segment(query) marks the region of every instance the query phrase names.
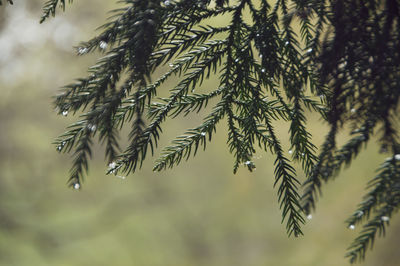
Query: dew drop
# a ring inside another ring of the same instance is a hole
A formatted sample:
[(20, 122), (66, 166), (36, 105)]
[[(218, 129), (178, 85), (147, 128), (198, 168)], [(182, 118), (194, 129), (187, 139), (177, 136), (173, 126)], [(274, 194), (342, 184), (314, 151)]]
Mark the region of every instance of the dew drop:
[(370, 62), (368, 63), (373, 63), (374, 61), (374, 59), (371, 55), (368, 60)]
[(355, 230), (355, 225), (351, 224), (351, 226), (350, 224), (348, 228), (351, 230)]
[(360, 217), (364, 215), (364, 212), (362, 211), (357, 211), (356, 214), (357, 217)]
[(80, 188), (80, 184), (79, 183), (75, 183), (74, 186), (73, 186), (75, 190), (79, 190)]
[(388, 222), (390, 218), (387, 216), (382, 216), (381, 219), (383, 222)]
[(259, 58), (262, 58), (264, 56), (261, 54), (260, 53)]
[(65, 109), (62, 113), (63, 116), (67, 116), (68, 115), (68, 111), (66, 110)]
[(256, 36), (257, 37), (259, 37), (261, 35), (257, 33)]
[(165, 0), (167, 1), (164, 1), (164, 5), (169, 6), (170, 5), (170, 1), (169, 0)]
[(236, 63), (240, 61), (239, 60), (237, 57), (235, 60)]
[(116, 162), (112, 162), (108, 164), (109, 168), (108, 170), (110, 174), (116, 174), (116, 169), (117, 165)]
[(289, 43), (289, 41), (286, 41), (285, 43), (286, 47)]
[(307, 214), (307, 219), (310, 220), (313, 218), (312, 215), (313, 214), (309, 214), (308, 216)]
[(107, 48), (108, 45), (107, 42), (103, 41), (101, 41), (99, 45), (102, 50), (103, 48), (103, 50)]
[(62, 150), (62, 146), (60, 144), (58, 147), (57, 145), (57, 150), (60, 151)]
[(116, 166), (117, 165), (116, 162), (112, 162), (108, 165), (110, 169), (114, 169)]
[(397, 154), (394, 156), (395, 160), (400, 160), (400, 154)]
[(84, 47), (80, 47), (78, 50), (78, 54), (81, 55), (86, 54), (88, 52), (88, 48)]
[(305, 155), (305, 153), (301, 153), (301, 156), (304, 157)]
[(338, 65), (339, 69), (342, 69), (346, 67), (347, 65), (347, 61), (344, 61), (344, 62)]
[(206, 136), (206, 133), (205, 132), (201, 132), (201, 136)]
[(124, 180), (126, 179), (126, 176), (124, 176), (116, 175), (116, 177), (121, 179)]
[(251, 165), (253, 163), (251, 161), (247, 161), (246, 160), (245, 165)]
[(97, 128), (97, 126), (93, 124), (88, 124), (87, 127), (90, 131), (94, 132)]
[(265, 67), (264, 69), (263, 67), (261, 70), (262, 73), (265, 73), (266, 71)]
[(291, 150), (288, 151), (289, 154), (293, 154), (293, 151)]
[(174, 67), (174, 64), (173, 63), (169, 63), (170, 68), (171, 67)]
[(353, 108), (349, 111), (353, 114), (356, 112), (356, 109)]
[(307, 53), (310, 53), (314, 50), (311, 48), (307, 50)]

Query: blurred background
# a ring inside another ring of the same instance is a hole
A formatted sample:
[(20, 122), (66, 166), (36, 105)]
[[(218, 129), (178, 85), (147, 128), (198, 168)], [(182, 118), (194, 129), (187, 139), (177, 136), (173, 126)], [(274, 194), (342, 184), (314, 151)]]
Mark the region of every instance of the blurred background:
[[(119, 6), (113, 1), (87, 0), (68, 5), (65, 13), (59, 12), (57, 17), (39, 25), (43, 0), (17, 1), (12, 6), (6, 5), (0, 8), (0, 265), (133, 265), (156, 266), (173, 265), (246, 266), (279, 265), (312, 266), (349, 265), (344, 256), (346, 249), (360, 229), (348, 230), (344, 222), (361, 200), (367, 182), (385, 156), (379, 154), (377, 146), (371, 143), (350, 168), (342, 172), (336, 180), (325, 186), (314, 217), (304, 227), (305, 236), (295, 239), (287, 237), (273, 186), (273, 156), (260, 152), (256, 159), (257, 171), (250, 173), (243, 167), (235, 176), (232, 172), (233, 156), (229, 154), (226, 142), (226, 132), (223, 124), (206, 151), (173, 169), (159, 173), (152, 173), (152, 164), (156, 158), (149, 158), (141, 171), (124, 179), (105, 175), (106, 169), (102, 147), (96, 147), (89, 174), (79, 192), (67, 187), (68, 172), (72, 161), (70, 155), (58, 154), (52, 143), (53, 139), (78, 118), (57, 116), (51, 99), (62, 86), (86, 74), (87, 67), (94, 63), (97, 55), (77, 57), (73, 47), (96, 34), (95, 29), (105, 21), (108, 11)], [(396, 217), (391, 220), (386, 238), (377, 240), (373, 251), (367, 254), (367, 260), (361, 265), (380, 266), (399, 266), (400, 222)], [(176, 136), (192, 125), (200, 123), (202, 115), (189, 119), (178, 119), (166, 123), (160, 146), (165, 147)], [(315, 117), (309, 116), (315, 143), (321, 143), (327, 127)], [(287, 124), (276, 124), (277, 128), (287, 146)], [(304, 175), (299, 170), (299, 179), (304, 181)], [(208, 84), (215, 84), (211, 79)]]

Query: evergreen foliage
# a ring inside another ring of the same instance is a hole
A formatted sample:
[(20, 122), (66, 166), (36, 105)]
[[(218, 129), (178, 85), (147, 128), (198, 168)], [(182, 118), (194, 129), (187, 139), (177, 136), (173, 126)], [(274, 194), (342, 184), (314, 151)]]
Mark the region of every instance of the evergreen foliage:
[[(13, 1), (11, 0), (7, 0), (8, 3), (12, 5), (13, 3)], [(4, 4), (2, 2), (2, 0), (0, 0), (0, 5)]]
[[(351, 263), (364, 259), (366, 250), (373, 245), (376, 235), (384, 233), (390, 218), (400, 207), (400, 149), (397, 126), (400, 90), (400, 17), (398, 0), (374, 1), (335, 0), (329, 1), (312, 0), (274, 1), (258, 0), (217, 1), (201, 0), (160, 1), (122, 0), (120, 9), (114, 10), (108, 22), (100, 28), (101, 34), (77, 47), (78, 56), (97, 51), (103, 55), (89, 70), (88, 75), (65, 87), (55, 101), (60, 114), (81, 113), (79, 121), (73, 124), (56, 141), (58, 152), (71, 152), (75, 155), (68, 183), (78, 190), (87, 171), (94, 137), (105, 144), (109, 174), (130, 174), (139, 169), (149, 153), (153, 155), (162, 131), (162, 125), (165, 120), (203, 111), (212, 99), (216, 103), (200, 125), (186, 131), (163, 150), (154, 167), (156, 171), (172, 167), (189, 158), (211, 141), (218, 123), (226, 123), (228, 129), (227, 144), (234, 157), (234, 173), (242, 165), (251, 171), (255, 168), (253, 158), (257, 147), (275, 155), (275, 185), (288, 235), (302, 236), (301, 226), (305, 221), (304, 216), (310, 214), (314, 209), (322, 184), (334, 178), (343, 166), (349, 166), (374, 135), (380, 140), (381, 152), (389, 154), (368, 186), (369, 191), (364, 200), (347, 222), (351, 229), (358, 224), (363, 224), (363, 229), (350, 247), (347, 255)], [(331, 129), (319, 151), (312, 141), (307, 126), (306, 112), (318, 112)], [(289, 122), (290, 152), (284, 151), (273, 125), (276, 120)], [(64, 9), (67, 1), (50, 0), (45, 3), (41, 22), (54, 15), (58, 6)], [(209, 93), (195, 92), (210, 75), (217, 75), (220, 81)], [(157, 91), (171, 77), (180, 78), (165, 98), (157, 99)], [(130, 125), (129, 145), (121, 149), (118, 134), (123, 125)], [(336, 142), (336, 135), (348, 127), (352, 129), (350, 140), (339, 148)], [(206, 21), (217, 16), (224, 16), (230, 20), (225, 26), (209, 26)], [(307, 177), (302, 190), (294, 167), (294, 163), (300, 163)], [(155, 80), (151, 78), (154, 71), (168, 63), (172, 68)], [(251, 21), (244, 20), (244, 14), (250, 14)], [(299, 31), (294, 30), (294, 23), (300, 24)]]
[[(64, 0), (49, 0), (44, 4), (43, 9), (43, 14), (41, 18), (40, 23), (44, 22), (48, 17), (52, 16), (54, 17), (56, 13), (57, 6), (61, 7), (64, 11), (65, 9), (66, 1)], [(72, 0), (68, 0), (69, 3), (71, 3), (74, 1)]]

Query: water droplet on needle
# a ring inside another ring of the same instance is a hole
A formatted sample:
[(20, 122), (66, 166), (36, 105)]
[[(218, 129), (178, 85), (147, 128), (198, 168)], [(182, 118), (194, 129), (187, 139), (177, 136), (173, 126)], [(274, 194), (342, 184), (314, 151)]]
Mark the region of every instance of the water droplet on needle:
[(382, 216), (381, 219), (383, 222), (387, 222), (391, 219), (387, 216)]
[(103, 41), (102, 40), (99, 44), (99, 47), (104, 50), (105, 49), (106, 49), (108, 45), (107, 42)]

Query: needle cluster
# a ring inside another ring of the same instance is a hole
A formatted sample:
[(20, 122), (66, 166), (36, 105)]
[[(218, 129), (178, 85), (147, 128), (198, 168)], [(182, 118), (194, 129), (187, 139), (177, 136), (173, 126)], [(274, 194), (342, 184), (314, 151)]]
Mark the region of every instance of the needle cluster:
[[(390, 217), (400, 207), (400, 149), (397, 126), (400, 94), (400, 24), (399, 1), (319, 0), (278, 0), (273, 2), (264, 0), (217, 1), (203, 0), (122, 0), (119, 9), (113, 11), (109, 21), (100, 28), (100, 34), (76, 48), (78, 56), (98, 51), (102, 56), (88, 71), (88, 75), (65, 87), (55, 101), (60, 114), (81, 113), (78, 121), (56, 140), (57, 150), (61, 152), (72, 152), (74, 157), (69, 180), (72, 187), (79, 188), (87, 171), (94, 138), (105, 144), (109, 173), (132, 173), (139, 169), (146, 158), (154, 154), (166, 120), (209, 110), (202, 123), (179, 136), (164, 148), (153, 169), (158, 171), (177, 165), (211, 142), (219, 123), (225, 123), (228, 129), (227, 144), (234, 158), (233, 171), (243, 166), (252, 171), (255, 167), (253, 160), (257, 147), (275, 156), (275, 182), (282, 214), (289, 235), (299, 236), (304, 219), (314, 208), (322, 184), (334, 178), (343, 166), (349, 166), (373, 136), (380, 142), (382, 152), (391, 155), (381, 166), (376, 177), (369, 184), (369, 192), (348, 222), (353, 230), (358, 223), (366, 223), (347, 254), (351, 262), (363, 259), (367, 248), (372, 245), (377, 233), (383, 233)], [(331, 127), (320, 150), (312, 143), (306, 117), (307, 112), (316, 112)], [(285, 152), (273, 125), (276, 120), (289, 122), (290, 152)], [(45, 3), (41, 23), (55, 13), (58, 5), (65, 9), (66, 1), (51, 0)], [(351, 138), (345, 145), (338, 147), (335, 136), (349, 126), (352, 128)], [(123, 125), (130, 125), (129, 144), (121, 149), (118, 134)], [(218, 77), (218, 83), (209, 91), (198, 92), (204, 80), (213, 75)], [(171, 77), (178, 80), (169, 90), (169, 97), (157, 98), (157, 93)], [(294, 167), (294, 163), (300, 163), (307, 178), (302, 190)], [(168, 63), (171, 68), (155, 80), (151, 79), (153, 72)], [(207, 25), (210, 19), (223, 16), (227, 22), (224, 26)], [(211, 102), (215, 103), (211, 109), (204, 109)]]

